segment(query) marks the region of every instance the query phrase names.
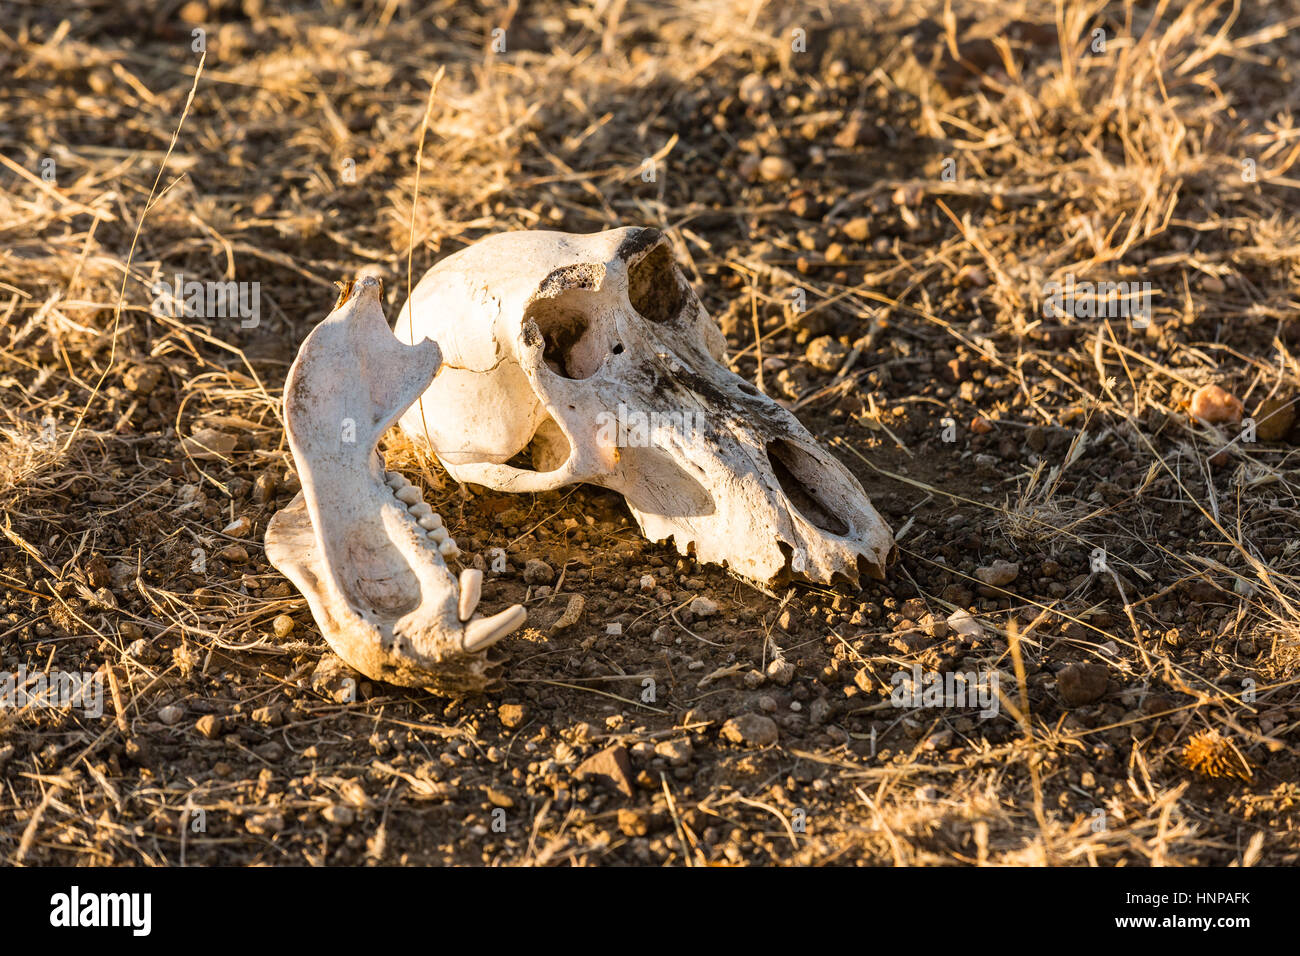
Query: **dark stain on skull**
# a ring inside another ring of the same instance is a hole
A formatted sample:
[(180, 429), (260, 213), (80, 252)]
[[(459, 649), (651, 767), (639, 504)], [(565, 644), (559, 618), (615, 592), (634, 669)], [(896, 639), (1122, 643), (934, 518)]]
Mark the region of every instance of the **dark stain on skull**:
[(540, 300), (553, 298), (567, 291), (582, 289), (593, 291), (599, 289), (604, 279), (605, 271), (601, 263), (580, 263), (555, 269), (544, 278), (530, 300), (530, 305)]
[(616, 256), (626, 262), (631, 262), (636, 256), (660, 242), (663, 238), (662, 232), (654, 228), (648, 227), (634, 231), (621, 243), (616, 252)]

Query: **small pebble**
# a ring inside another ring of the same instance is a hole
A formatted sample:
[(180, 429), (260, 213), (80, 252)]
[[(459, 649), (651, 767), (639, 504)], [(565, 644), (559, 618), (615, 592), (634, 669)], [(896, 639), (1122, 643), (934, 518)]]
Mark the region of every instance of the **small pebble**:
[(1243, 417), (1244, 407), (1240, 399), (1215, 384), (1201, 386), (1192, 396), (1189, 405), (1189, 413), (1194, 419), (1207, 424), (1239, 423)]
[(724, 739), (735, 744), (752, 747), (767, 747), (776, 744), (779, 738), (779, 731), (777, 725), (771, 718), (758, 714), (749, 713), (728, 719), (720, 730)]
[(539, 585), (550, 584), (555, 578), (555, 570), (544, 561), (537, 559), (527, 559), (523, 574), (525, 582), (532, 585)]
[(775, 182), (788, 180), (794, 177), (796, 172), (794, 165), (788, 159), (778, 156), (766, 156), (759, 162), (757, 171), (760, 178), (770, 182)]
[(995, 586), (1003, 586), (1011, 583), (1017, 578), (1020, 569), (1018, 564), (1002, 560), (997, 560), (987, 566), (976, 568), (975, 573), (976, 578), (986, 585)]

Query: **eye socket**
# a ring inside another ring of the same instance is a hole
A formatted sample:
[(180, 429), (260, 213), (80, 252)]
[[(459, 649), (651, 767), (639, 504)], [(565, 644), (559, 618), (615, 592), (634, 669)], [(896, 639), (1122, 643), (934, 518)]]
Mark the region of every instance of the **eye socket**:
[(593, 326), (589, 317), (598, 307), (592, 300), (593, 293), (584, 289), (570, 289), (552, 297), (537, 299), (530, 303), (525, 312), (524, 323), (534, 322), (544, 341), (543, 357), (547, 365), (553, 372), (566, 378), (578, 380), (589, 378), (598, 371), (608, 352), (603, 337)]
[(669, 248), (666, 244), (659, 244), (629, 268), (628, 279), (628, 291), (630, 302), (637, 312), (649, 321), (659, 324), (669, 321), (680, 312), (684, 298), (683, 290), (679, 282), (677, 270)]

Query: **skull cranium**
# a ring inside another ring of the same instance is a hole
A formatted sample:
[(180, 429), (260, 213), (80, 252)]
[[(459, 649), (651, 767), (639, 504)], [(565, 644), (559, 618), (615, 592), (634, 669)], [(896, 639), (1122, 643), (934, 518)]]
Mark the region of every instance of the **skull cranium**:
[[(454, 478), (504, 491), (539, 492), (582, 481), (621, 492), (647, 538), (673, 541), (680, 552), (725, 565), (744, 578), (768, 583), (790, 573), (824, 583), (839, 575), (856, 582), (860, 571), (880, 578), (893, 553), (892, 535), (851, 473), (819, 445), (792, 413), (722, 365), (726, 342), (677, 267), (667, 239), (654, 228), (625, 228), (587, 235), (540, 231), (497, 234), (445, 258), (423, 277), (395, 323), (394, 333), (405, 342), (437, 341), (445, 365), (421, 398), (400, 419), (406, 433), (428, 442)], [(526, 450), (533, 466), (509, 463)]]

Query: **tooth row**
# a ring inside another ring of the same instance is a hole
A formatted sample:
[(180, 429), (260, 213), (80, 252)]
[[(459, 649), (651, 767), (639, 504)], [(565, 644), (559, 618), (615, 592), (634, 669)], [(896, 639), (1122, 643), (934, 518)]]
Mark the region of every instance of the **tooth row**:
[(398, 472), (386, 472), (386, 482), (393, 491), (397, 500), (408, 506), (408, 512), (436, 545), (443, 556), (450, 557), (460, 552), (458, 546), (449, 535), (440, 516), (432, 510), (430, 506), (421, 499), (419, 489)]

